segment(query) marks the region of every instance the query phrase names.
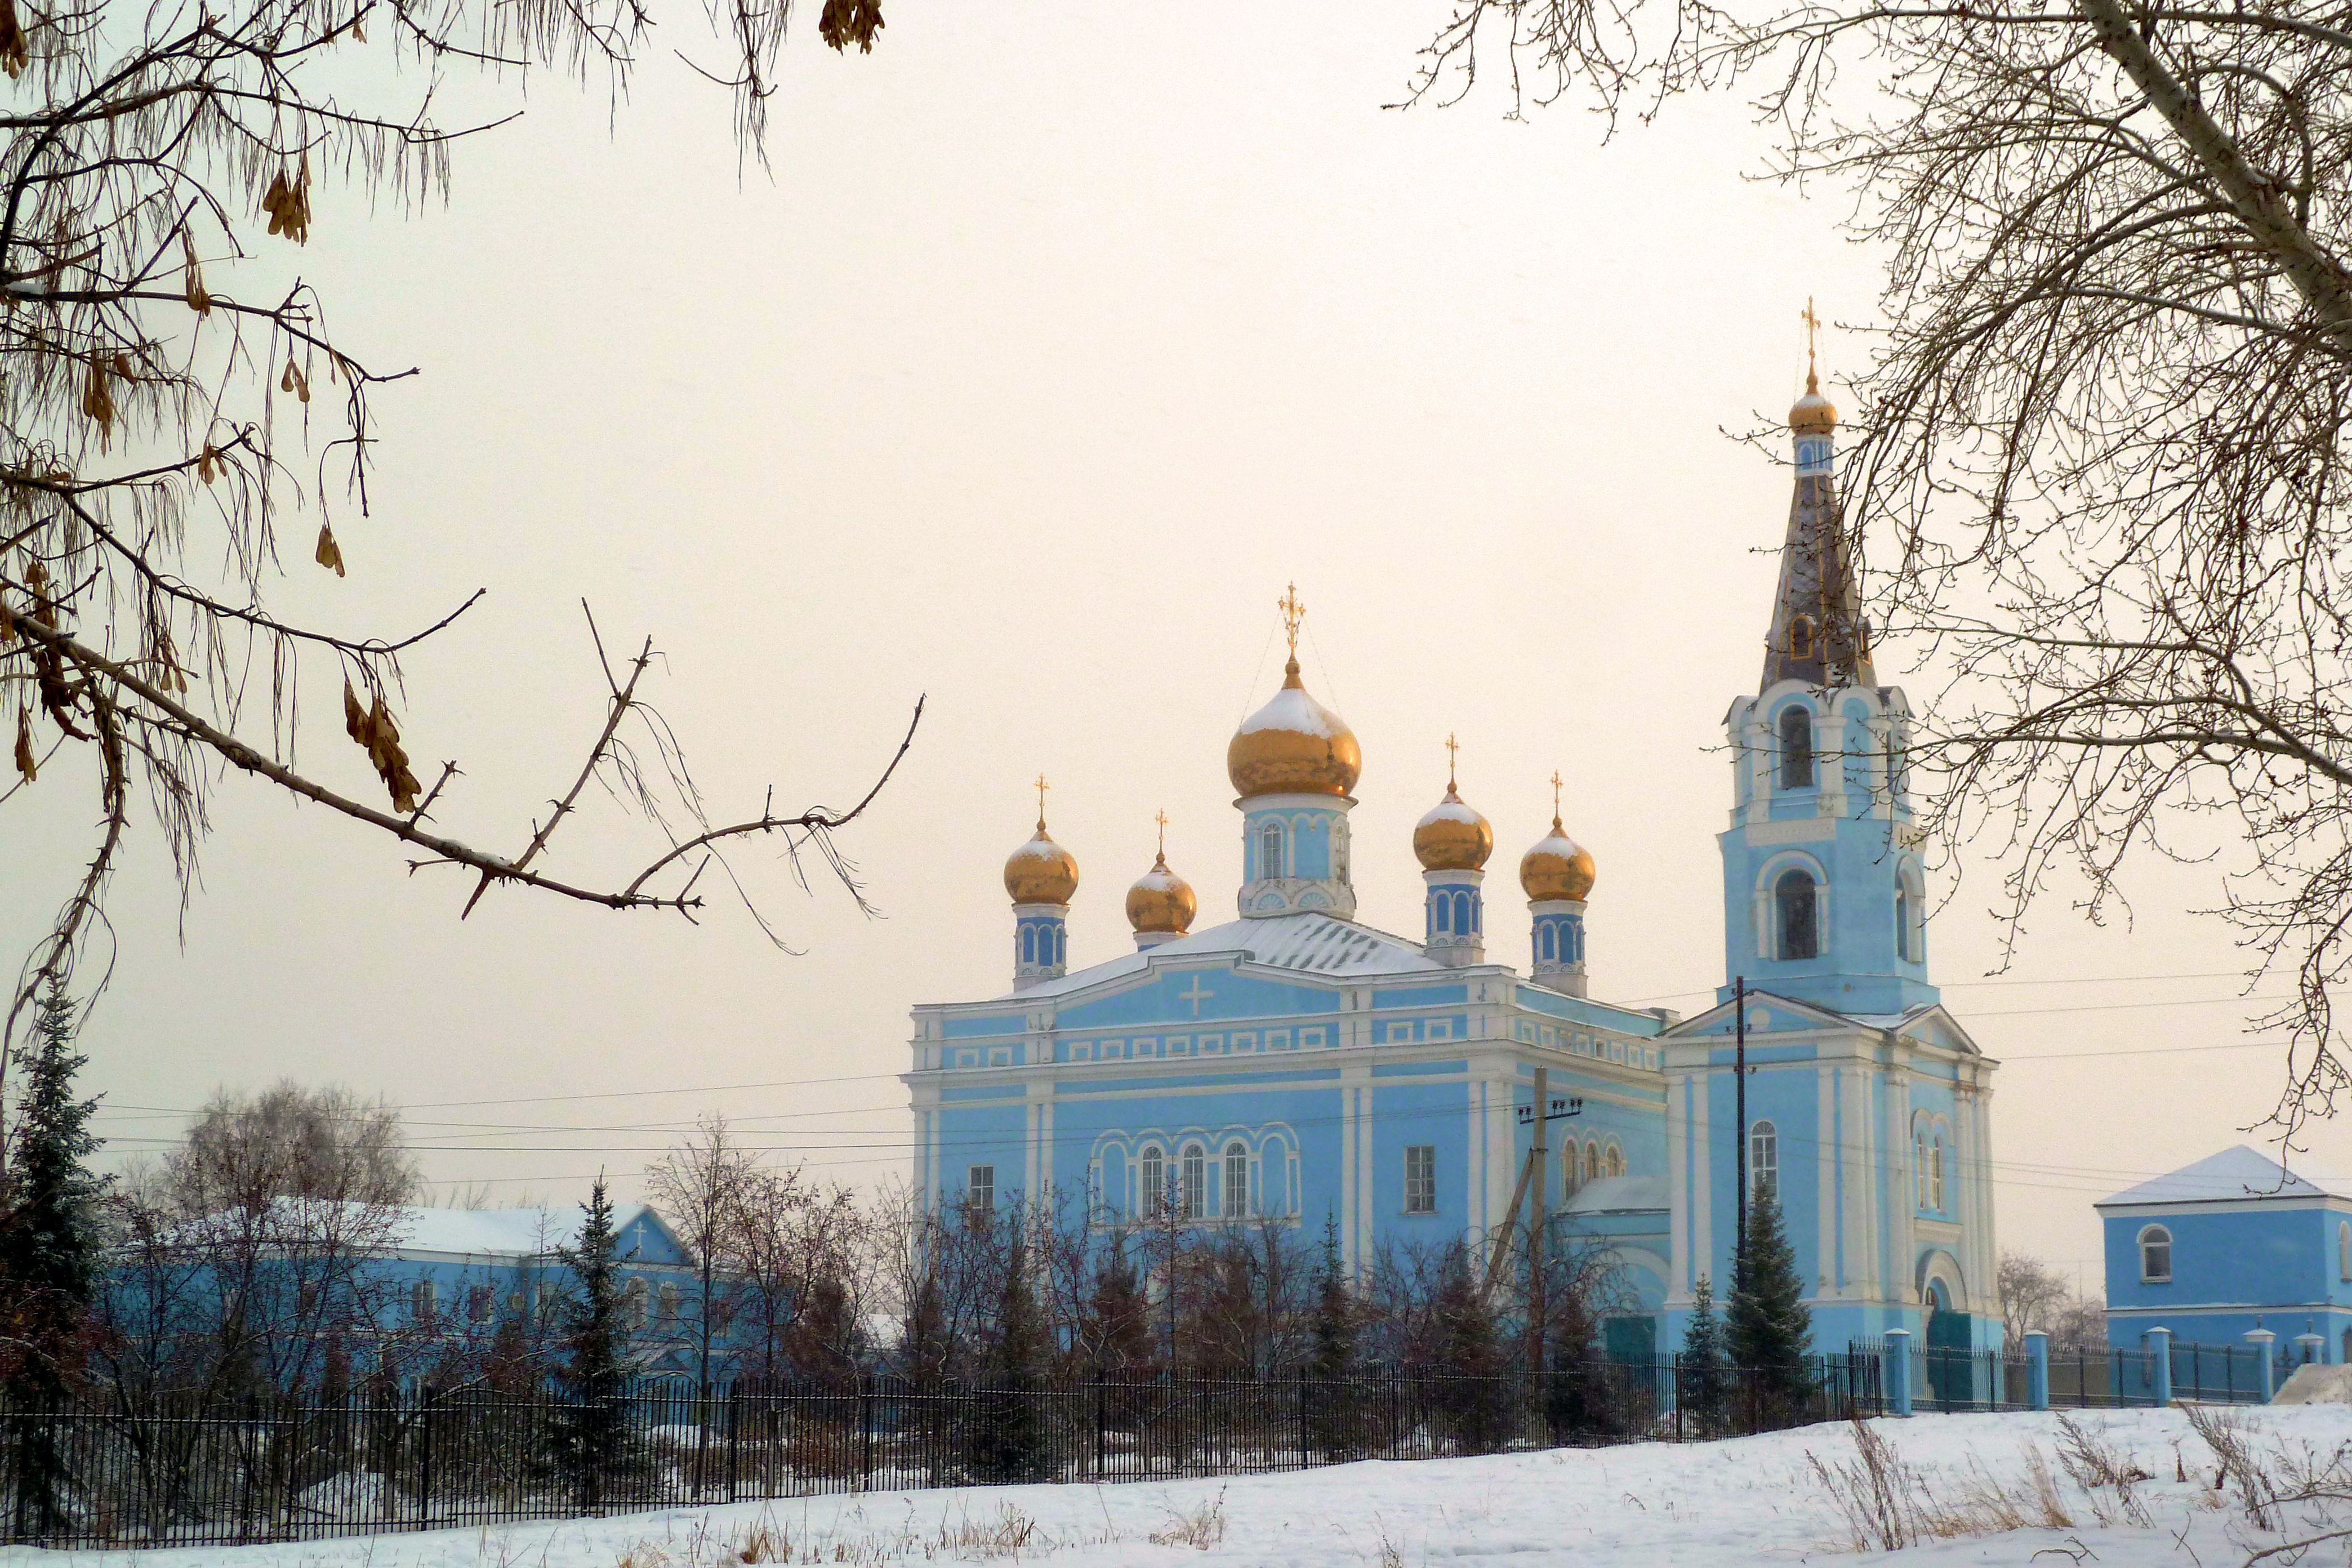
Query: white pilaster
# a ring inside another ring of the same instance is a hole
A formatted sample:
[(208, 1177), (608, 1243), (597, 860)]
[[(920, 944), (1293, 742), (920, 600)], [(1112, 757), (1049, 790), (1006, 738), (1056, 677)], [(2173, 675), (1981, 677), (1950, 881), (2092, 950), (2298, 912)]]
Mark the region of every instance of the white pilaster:
[(1679, 1073), (1668, 1077), (1666, 1108), (1666, 1166), (1669, 1186), (1669, 1276), (1667, 1283), (1668, 1306), (1679, 1308), (1690, 1300), (1693, 1278), (1689, 1254), (1691, 1184), (1687, 1167), (1692, 1142), (1685, 1123), (1689, 1115), (1690, 1079)]
[(1817, 1292), (1827, 1299), (1839, 1296), (1837, 1274), (1837, 1185), (1843, 1157), (1838, 1138), (1833, 1072), (1817, 1059), (1813, 1067), (1817, 1088), (1816, 1130), (1818, 1189), (1814, 1272)]

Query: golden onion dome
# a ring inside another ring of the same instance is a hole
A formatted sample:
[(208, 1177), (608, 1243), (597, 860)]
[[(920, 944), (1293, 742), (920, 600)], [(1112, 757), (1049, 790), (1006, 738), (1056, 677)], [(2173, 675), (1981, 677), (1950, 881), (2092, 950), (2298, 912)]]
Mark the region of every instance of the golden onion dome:
[(1241, 799), (1285, 793), (1349, 796), (1360, 775), (1360, 751), (1356, 737), (1340, 717), (1320, 704), (1305, 691), (1295, 656), (1286, 665), (1286, 683), (1271, 700), (1244, 722), (1228, 744), (1228, 779)]
[(1186, 933), (1197, 911), (1197, 900), (1193, 889), (1168, 868), (1163, 851), (1157, 857), (1154, 866), (1131, 886), (1126, 897), (1126, 912), (1135, 933)]
[(1523, 858), (1519, 872), (1522, 887), (1529, 901), (1585, 900), (1595, 881), (1595, 865), (1590, 853), (1565, 834), (1559, 817), (1555, 815), (1549, 835), (1530, 848)]
[(1462, 802), (1451, 780), (1444, 799), (1419, 820), (1412, 834), (1412, 848), (1424, 870), (1475, 870), (1483, 868), (1494, 847), (1494, 835), (1486, 819)]
[(1806, 391), (1792, 406), (1788, 419), (1792, 434), (1830, 434), (1837, 424), (1836, 409), (1819, 389), (1817, 375), (1809, 369)]
[(1067, 905), (1078, 883), (1078, 870), (1074, 856), (1049, 837), (1042, 816), (1034, 837), (1014, 851), (1005, 863), (1003, 877), (1005, 888), (1014, 904)]

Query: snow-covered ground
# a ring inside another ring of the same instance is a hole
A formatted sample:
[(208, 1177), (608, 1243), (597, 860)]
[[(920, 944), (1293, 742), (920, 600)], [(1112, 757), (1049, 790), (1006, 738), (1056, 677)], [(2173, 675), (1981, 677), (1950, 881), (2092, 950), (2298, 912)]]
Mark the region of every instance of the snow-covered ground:
[[(1031, 1561), (1068, 1568), (1169, 1568), (1172, 1565), (1248, 1564), (1270, 1568), (1724, 1568), (1855, 1559), (1856, 1537), (1814, 1464), (1853, 1465), (1857, 1445), (1850, 1429), (1832, 1426), (1712, 1444), (1658, 1444), (1419, 1463), (1365, 1463), (1278, 1476), (1106, 1486), (1079, 1485), (883, 1493), (260, 1547), (71, 1554), (89, 1567), (205, 1568), (735, 1568), (751, 1560), (866, 1564)], [(2284, 1511), (2269, 1531), (2252, 1526), (2230, 1489), (2215, 1490), (2216, 1458), (2178, 1410), (2078, 1414), (2082, 1427), (2145, 1473), (2127, 1504), (2110, 1485), (2085, 1491), (2062, 1468), (2055, 1415), (1931, 1415), (1874, 1424), (1912, 1469), (1928, 1517), (2031, 1515), (2033, 1525), (1863, 1555), (1872, 1562), (2054, 1568), (2218, 1567), (2327, 1527), (2307, 1509)], [(2233, 1412), (2256, 1451), (2320, 1458), (2352, 1449), (2352, 1406), (2330, 1405)], [(2347, 1563), (2352, 1542), (2337, 1541), (2302, 1559), (2306, 1564)], [(12, 1549), (0, 1561), (64, 1556)], [(2053, 1479), (2037, 1497), (2037, 1468)], [(2336, 1519), (2352, 1529), (2352, 1501)]]

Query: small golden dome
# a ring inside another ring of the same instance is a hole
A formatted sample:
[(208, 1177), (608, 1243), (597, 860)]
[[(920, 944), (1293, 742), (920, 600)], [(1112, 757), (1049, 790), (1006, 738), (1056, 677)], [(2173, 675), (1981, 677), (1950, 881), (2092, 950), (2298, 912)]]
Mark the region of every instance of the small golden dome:
[(1837, 425), (1837, 412), (1827, 397), (1820, 392), (1816, 374), (1809, 370), (1806, 392), (1793, 404), (1788, 422), (1793, 434), (1830, 434)]
[(1003, 877), (1005, 888), (1014, 904), (1067, 905), (1078, 883), (1078, 870), (1074, 856), (1049, 837), (1042, 816), (1034, 837), (1014, 851), (1005, 863)]
[(1529, 901), (1585, 900), (1595, 881), (1595, 866), (1591, 854), (1566, 835), (1559, 816), (1554, 816), (1550, 834), (1528, 850), (1521, 861), (1520, 881)]
[(1360, 752), (1357, 739), (1341, 718), (1314, 700), (1304, 689), (1295, 657), (1286, 664), (1286, 683), (1271, 700), (1244, 722), (1228, 745), (1228, 775), (1240, 798), (1279, 794), (1308, 794), (1349, 797), (1360, 774)]
[(1452, 781), (1443, 800), (1420, 819), (1412, 834), (1412, 848), (1424, 870), (1481, 870), (1493, 851), (1494, 837), (1490, 825), (1480, 814), (1462, 802)]
[(1184, 934), (1197, 913), (1197, 900), (1192, 888), (1168, 868), (1163, 850), (1155, 860), (1155, 865), (1133, 884), (1126, 896), (1126, 912), (1134, 932)]

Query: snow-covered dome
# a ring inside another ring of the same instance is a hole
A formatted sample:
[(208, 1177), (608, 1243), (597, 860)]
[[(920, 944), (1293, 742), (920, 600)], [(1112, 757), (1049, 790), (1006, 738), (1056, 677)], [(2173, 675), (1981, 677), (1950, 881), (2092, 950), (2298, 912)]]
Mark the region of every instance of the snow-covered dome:
[(1565, 834), (1559, 816), (1554, 816), (1549, 835), (1531, 847), (1522, 858), (1519, 879), (1529, 901), (1585, 900), (1595, 881), (1595, 865), (1590, 853)]
[(1788, 420), (1792, 434), (1828, 434), (1833, 431), (1837, 422), (1836, 409), (1820, 390), (1816, 374), (1809, 369), (1806, 391), (1793, 405)]
[(1463, 803), (1452, 780), (1442, 801), (1421, 818), (1412, 834), (1412, 847), (1424, 870), (1482, 870), (1495, 846), (1491, 825), (1478, 813)]
[(1049, 837), (1042, 815), (1034, 837), (1014, 851), (1005, 863), (1003, 876), (1005, 889), (1015, 904), (1067, 905), (1078, 883), (1078, 871), (1074, 856)]
[(1304, 794), (1349, 797), (1360, 774), (1360, 752), (1357, 739), (1342, 719), (1312, 698), (1304, 689), (1295, 656), (1286, 663), (1285, 684), (1270, 701), (1241, 724), (1228, 746), (1228, 777), (1240, 798), (1282, 794)]
[(1167, 866), (1163, 848), (1152, 867), (1130, 887), (1126, 898), (1126, 913), (1136, 933), (1186, 933), (1197, 911), (1197, 900), (1193, 889)]

